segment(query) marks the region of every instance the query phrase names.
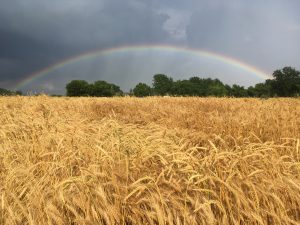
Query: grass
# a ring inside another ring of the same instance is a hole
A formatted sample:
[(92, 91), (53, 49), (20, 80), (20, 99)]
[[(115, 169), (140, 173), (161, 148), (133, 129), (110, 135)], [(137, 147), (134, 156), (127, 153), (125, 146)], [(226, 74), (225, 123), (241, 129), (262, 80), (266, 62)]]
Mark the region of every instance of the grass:
[(53, 98), (42, 96), (38, 97), (0, 97), (0, 224), (177, 224), (300, 224), (300, 99), (271, 99), (265, 100), (251, 99), (211, 98), (162, 98), (154, 97), (141, 99), (135, 98)]

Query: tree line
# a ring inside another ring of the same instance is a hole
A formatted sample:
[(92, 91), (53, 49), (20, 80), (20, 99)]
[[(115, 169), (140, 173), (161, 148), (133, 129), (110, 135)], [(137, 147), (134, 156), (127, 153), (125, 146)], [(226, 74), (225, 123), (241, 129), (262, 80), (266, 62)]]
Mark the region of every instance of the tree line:
[(91, 84), (84, 80), (74, 80), (72, 81), (66, 85), (67, 95), (72, 97), (77, 96), (84, 96), (101, 97), (123, 96), (123, 92), (120, 88), (120, 87), (114, 84), (106, 82), (107, 81), (97, 81)]
[(2, 88), (0, 88), (0, 96), (11, 96), (22, 95), (22, 92), (20, 91), (13, 91)]
[[(139, 97), (152, 96), (199, 96), (204, 97), (209, 96), (224, 97), (222, 96), (243, 97), (291, 97), (300, 96), (300, 72), (291, 67), (283, 67), (285, 68), (273, 72), (273, 79), (269, 79), (264, 82), (246, 88), (242, 86), (235, 84), (231, 86), (222, 82), (218, 79), (194, 77), (183, 80), (176, 80), (164, 74), (157, 74), (153, 76), (153, 82), (151, 86), (144, 83), (138, 83), (129, 93), (125, 93), (115, 84), (100, 80), (93, 83), (89, 83), (84, 80), (73, 80), (66, 85), (66, 96), (82, 96), (103, 97), (122, 96), (126, 94)], [(0, 88), (0, 95), (10, 96), (15, 95), (22, 95), (22, 92), (18, 91), (12, 91)]]
[[(151, 96), (199, 96), (204, 97), (209, 96), (224, 97), (222, 96), (243, 97), (293, 97), (300, 96), (300, 72), (291, 67), (284, 67), (283, 69), (274, 71), (273, 75), (273, 79), (268, 79), (263, 83), (259, 83), (254, 86), (251, 86), (247, 88), (235, 84), (231, 86), (222, 82), (218, 79), (192, 77), (186, 80), (176, 80), (164, 74), (157, 74), (153, 76), (153, 80), (152, 87), (144, 83), (139, 83), (132, 89), (130, 91), (129, 95), (140, 97)], [(83, 80), (74, 80), (66, 85), (67, 96), (85, 96), (104, 97), (121, 96), (125, 93), (117, 85), (103, 81), (97, 81), (91, 84)]]

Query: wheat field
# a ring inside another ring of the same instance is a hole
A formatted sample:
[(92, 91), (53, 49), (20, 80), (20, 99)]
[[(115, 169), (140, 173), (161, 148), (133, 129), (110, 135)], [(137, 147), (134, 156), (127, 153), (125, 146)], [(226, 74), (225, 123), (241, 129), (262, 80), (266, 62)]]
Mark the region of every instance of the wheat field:
[(0, 224), (51, 224), (56, 225), (73, 224), (203, 224), (300, 224), (300, 99), (282, 99), (189, 98), (163, 98), (157, 97), (141, 98), (55, 98), (44, 96), (36, 97), (0, 97)]

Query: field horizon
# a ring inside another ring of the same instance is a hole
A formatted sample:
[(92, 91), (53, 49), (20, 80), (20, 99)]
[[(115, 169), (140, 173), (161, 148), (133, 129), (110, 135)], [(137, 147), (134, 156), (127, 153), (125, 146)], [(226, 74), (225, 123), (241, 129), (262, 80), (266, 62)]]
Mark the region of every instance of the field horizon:
[(251, 98), (149, 97), (145, 98), (125, 97), (101, 98), (84, 97), (78, 98), (38, 96), (0, 97), (0, 224), (180, 224), (300, 224), (300, 98), (277, 98), (263, 99)]

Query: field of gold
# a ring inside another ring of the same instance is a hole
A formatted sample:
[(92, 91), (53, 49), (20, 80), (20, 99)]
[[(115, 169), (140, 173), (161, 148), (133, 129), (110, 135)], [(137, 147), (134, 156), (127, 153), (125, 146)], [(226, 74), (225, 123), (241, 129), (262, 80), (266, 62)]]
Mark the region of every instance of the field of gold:
[(45, 96), (37, 97), (0, 97), (0, 224), (46, 224), (50, 225), (77, 224), (207, 224), (300, 224), (300, 99), (244, 99), (222, 98), (161, 98), (157, 97), (145, 98), (53, 98)]

